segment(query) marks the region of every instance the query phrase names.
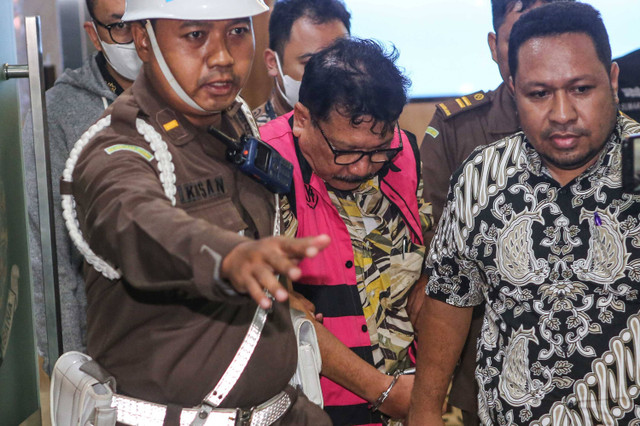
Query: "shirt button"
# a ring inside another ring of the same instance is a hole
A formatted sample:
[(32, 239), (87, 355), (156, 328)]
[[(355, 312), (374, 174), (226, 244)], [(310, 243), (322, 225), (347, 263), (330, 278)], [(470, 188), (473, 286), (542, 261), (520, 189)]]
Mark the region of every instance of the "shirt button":
[(350, 260), (345, 263), (346, 268), (350, 269), (351, 268), (353, 267), (353, 262)]
[(361, 330), (362, 328), (362, 332), (367, 332), (368, 330), (367, 325), (362, 325)]

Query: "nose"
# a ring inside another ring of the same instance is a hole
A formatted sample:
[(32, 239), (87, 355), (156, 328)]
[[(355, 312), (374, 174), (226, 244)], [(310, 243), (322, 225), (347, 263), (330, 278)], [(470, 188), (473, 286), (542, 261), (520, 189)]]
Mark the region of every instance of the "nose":
[(359, 176), (366, 176), (370, 174), (372, 170), (373, 164), (370, 159), (369, 155), (365, 155), (355, 163), (349, 165), (349, 171), (352, 175)]
[(553, 96), (550, 114), (550, 120), (560, 124), (569, 123), (577, 119), (577, 109), (570, 95), (563, 91), (559, 91)]
[(207, 52), (206, 63), (209, 68), (224, 67), (231, 67), (234, 63), (234, 59), (229, 50), (227, 45), (227, 41), (224, 36), (213, 31), (210, 37), (210, 39), (206, 46)]

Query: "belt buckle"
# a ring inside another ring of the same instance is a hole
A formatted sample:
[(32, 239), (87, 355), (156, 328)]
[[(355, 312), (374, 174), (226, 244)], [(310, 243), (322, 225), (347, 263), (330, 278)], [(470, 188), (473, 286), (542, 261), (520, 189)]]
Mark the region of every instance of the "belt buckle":
[(237, 408), (236, 413), (235, 426), (250, 426), (255, 407), (247, 409)]

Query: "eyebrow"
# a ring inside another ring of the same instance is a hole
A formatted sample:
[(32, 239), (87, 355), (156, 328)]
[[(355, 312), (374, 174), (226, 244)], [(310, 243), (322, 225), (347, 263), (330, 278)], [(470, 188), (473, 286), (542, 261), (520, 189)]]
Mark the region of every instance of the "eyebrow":
[[(595, 79), (593, 75), (584, 74), (586, 75), (581, 75), (574, 78), (568, 81), (566, 85), (572, 85), (582, 81), (591, 81)], [(529, 81), (531, 82), (526, 82), (521, 85), (526, 88), (538, 86), (547, 87), (551, 85), (544, 82), (533, 81)]]
[(296, 58), (299, 60), (303, 60), (309, 58), (315, 54), (313, 53), (305, 53), (300, 55)]
[[(184, 20), (180, 26), (180, 28), (193, 27), (212, 27), (214, 24), (209, 21), (211, 20)], [(231, 21), (230, 25), (235, 25), (241, 23), (249, 23), (252, 21), (248, 18), (238, 18)]]
[(198, 20), (186, 20), (181, 23), (180, 28), (182, 28), (198, 26), (198, 27), (203, 26), (209, 27), (213, 25), (209, 23), (206, 22), (208, 21)]
[(113, 13), (109, 17), (117, 21), (116, 23), (121, 21), (123, 16), (123, 14)]

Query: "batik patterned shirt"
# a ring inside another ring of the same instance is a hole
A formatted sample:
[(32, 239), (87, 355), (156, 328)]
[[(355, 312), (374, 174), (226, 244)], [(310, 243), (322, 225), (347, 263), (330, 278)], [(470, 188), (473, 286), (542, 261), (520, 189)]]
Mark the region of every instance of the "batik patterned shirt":
[(454, 175), (445, 210), (426, 262), (426, 272), (430, 279), (426, 291), (429, 296), (460, 308), (485, 303), (485, 318), (478, 344), (479, 415), (483, 423), (490, 425), (623, 425), (640, 424), (640, 345), (640, 196), (624, 193), (621, 188), (621, 137), (640, 130), (640, 125), (620, 115), (614, 130), (594, 165), (565, 186), (559, 186), (524, 135), (519, 133), (476, 150)]

